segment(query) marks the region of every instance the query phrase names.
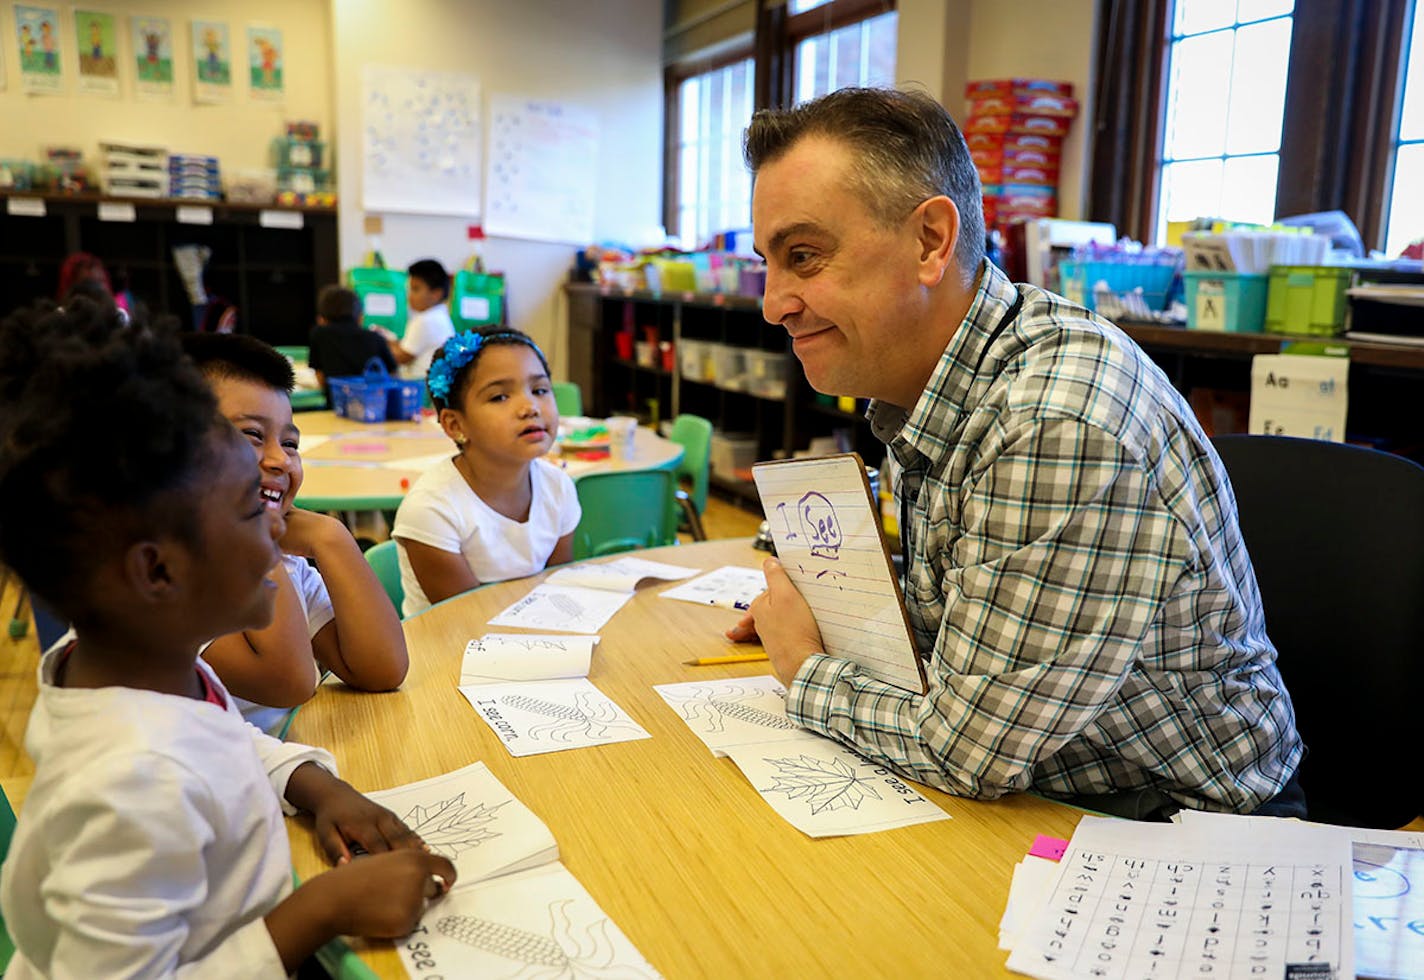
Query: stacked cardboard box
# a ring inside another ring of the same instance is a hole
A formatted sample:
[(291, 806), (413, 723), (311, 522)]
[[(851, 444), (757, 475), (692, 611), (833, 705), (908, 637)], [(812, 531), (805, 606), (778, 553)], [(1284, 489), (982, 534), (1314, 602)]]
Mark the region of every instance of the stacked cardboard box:
[(1058, 215), (1057, 187), (1062, 143), (1078, 110), (1071, 83), (1036, 79), (1013, 79), (971, 81), (966, 88), (969, 110), (963, 130), (983, 185), (986, 228), (1001, 226), (1020, 218), (1031, 219)]

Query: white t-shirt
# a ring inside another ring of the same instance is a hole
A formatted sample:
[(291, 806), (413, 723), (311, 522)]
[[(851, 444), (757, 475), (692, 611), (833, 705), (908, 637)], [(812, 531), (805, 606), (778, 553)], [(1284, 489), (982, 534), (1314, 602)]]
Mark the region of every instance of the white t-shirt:
[[(490, 508), (469, 486), (450, 459), (431, 468), (422, 475), (400, 505), (391, 535), (399, 542), (403, 538), (462, 555), (481, 584), (527, 576), (543, 570), (559, 539), (576, 529), (582, 514), (573, 482), (562, 469), (540, 458), (530, 465), (532, 497), (528, 521), (519, 524)], [(420, 612), (431, 605), (416, 579), (403, 546), (398, 549), (398, 559), (405, 596), (402, 611), (405, 618)]]
[(455, 333), (446, 303), (441, 303), (409, 317), (405, 333), (398, 343), (401, 348), (415, 358), (412, 362), (399, 366), (399, 374), (402, 378), (425, 381), (434, 351)]
[[(246, 725), (234, 707), (125, 687), (57, 688), (53, 679), (66, 636), (41, 661), (39, 690), (24, 740), (37, 768), (0, 880), (0, 900), (17, 952), (8, 969), (7, 978), (58, 977), (171, 976), (181, 968), (189, 978), (282, 977), (286, 975), (262, 917), (292, 891), (290, 853), (282, 813), (295, 811), (282, 798), (293, 770), (310, 760), (335, 773), (335, 762), (327, 751), (275, 740)], [(223, 684), (200, 659), (197, 666), (220, 693)]]
[[(293, 584), (307, 621), (309, 637), (314, 637), (320, 630), (334, 619), (334, 610), (324, 581), (318, 571), (302, 557), (284, 554), (281, 562)], [(263, 732), (274, 734), (279, 730), (294, 709), (271, 707), (231, 696), (243, 718)], [(312, 688), (314, 693), (320, 677), (320, 668), (313, 659)]]

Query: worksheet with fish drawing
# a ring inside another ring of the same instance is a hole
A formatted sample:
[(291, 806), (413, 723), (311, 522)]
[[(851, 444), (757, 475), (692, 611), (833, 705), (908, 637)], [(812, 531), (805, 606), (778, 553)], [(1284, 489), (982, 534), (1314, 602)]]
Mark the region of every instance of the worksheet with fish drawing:
[(571, 633), (592, 633), (602, 628), (615, 613), (633, 596), (633, 592), (615, 592), (583, 587), (542, 583), (489, 621), (489, 625)]
[(813, 612), (827, 654), (856, 662), (869, 676), (920, 694), (928, 691), (924, 668), (914, 644), (897, 577), (888, 553), (861, 457), (852, 453), (755, 464), (753, 474), (781, 564)]

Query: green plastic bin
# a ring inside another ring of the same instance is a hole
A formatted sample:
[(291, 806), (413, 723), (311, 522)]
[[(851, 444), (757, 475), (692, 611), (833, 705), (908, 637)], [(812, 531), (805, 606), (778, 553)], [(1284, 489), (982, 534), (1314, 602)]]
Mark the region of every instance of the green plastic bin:
[(490, 274), (459, 270), (453, 279), (449, 309), (452, 322), (458, 332), (504, 323), (505, 281), (503, 275)]
[(403, 337), (408, 317), (407, 300), (407, 275), (404, 271), (379, 268), (354, 268), (349, 270), (347, 276), (350, 287), (362, 301), (363, 322), (367, 327), (380, 326), (390, 331), (398, 338)]
[(1315, 336), (1334, 336), (1343, 333), (1348, 289), (1352, 279), (1352, 270), (1335, 266), (1277, 266), (1270, 269), (1266, 319), (1267, 332)]

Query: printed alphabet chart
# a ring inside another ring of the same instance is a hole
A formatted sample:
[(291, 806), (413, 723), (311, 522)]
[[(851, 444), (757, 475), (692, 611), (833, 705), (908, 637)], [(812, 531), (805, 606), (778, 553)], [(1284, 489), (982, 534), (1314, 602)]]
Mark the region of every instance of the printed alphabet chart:
[(1075, 978), (1196, 978), (1258, 976), (1294, 980), (1354, 977), (1351, 936), (1351, 844), (1343, 828), (1212, 814), (1186, 824), (1147, 824), (1097, 817), (1083, 817), (1061, 862), (1050, 894), (1019, 937), (1007, 965), (1013, 971), (1048, 980)]

